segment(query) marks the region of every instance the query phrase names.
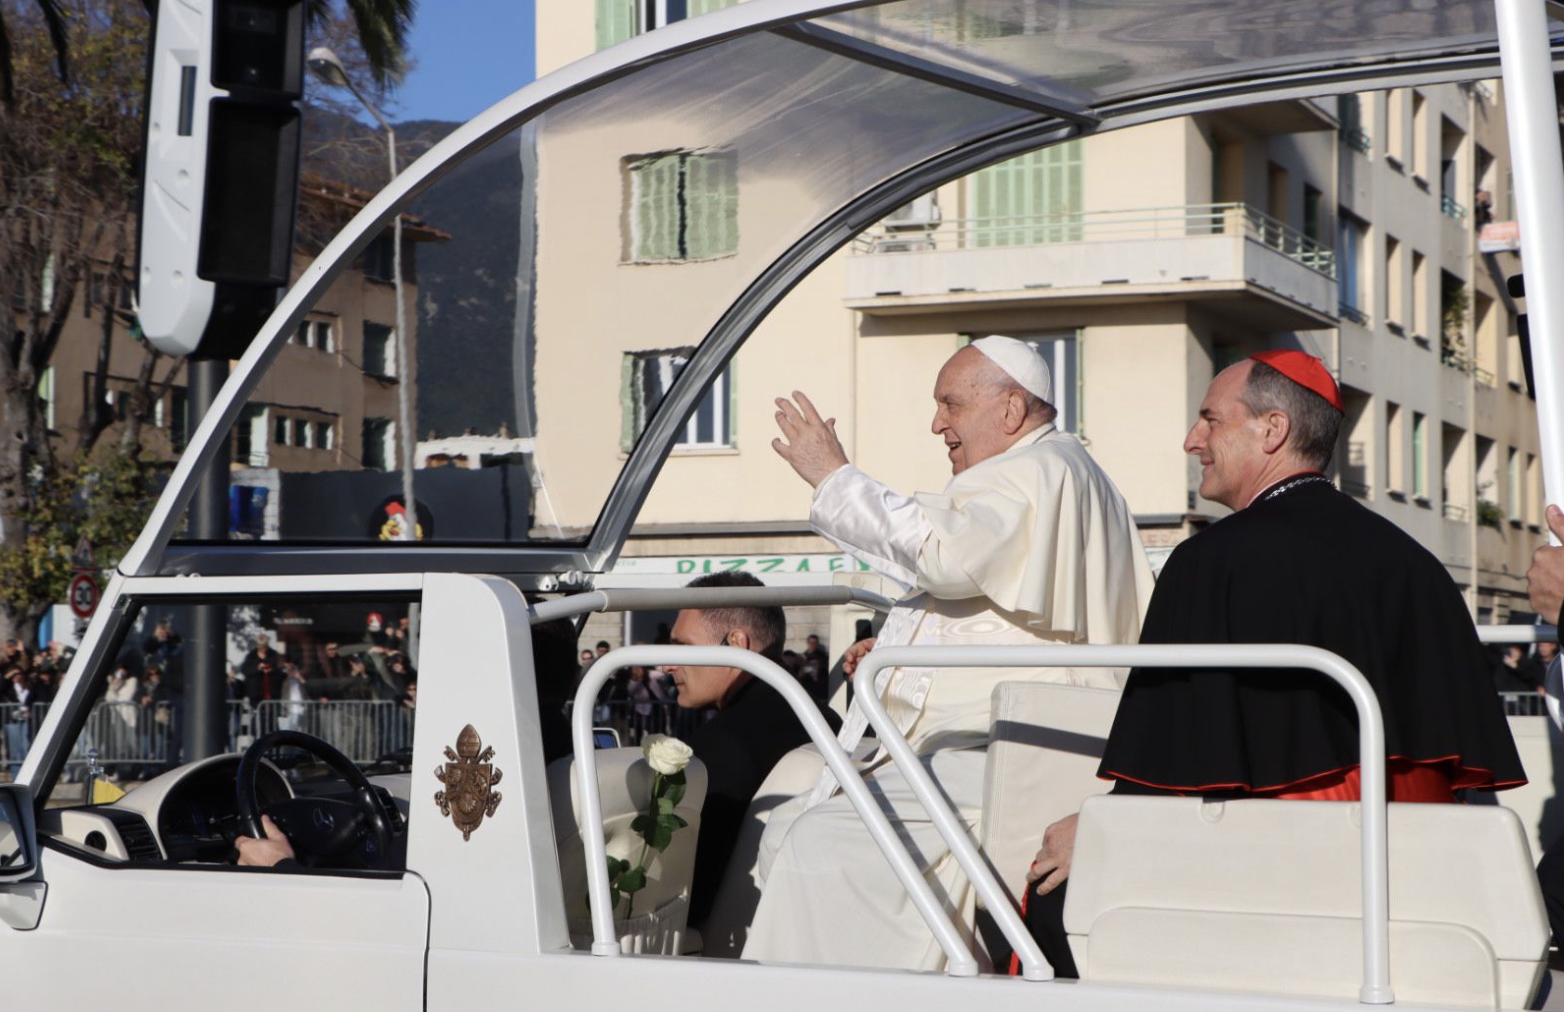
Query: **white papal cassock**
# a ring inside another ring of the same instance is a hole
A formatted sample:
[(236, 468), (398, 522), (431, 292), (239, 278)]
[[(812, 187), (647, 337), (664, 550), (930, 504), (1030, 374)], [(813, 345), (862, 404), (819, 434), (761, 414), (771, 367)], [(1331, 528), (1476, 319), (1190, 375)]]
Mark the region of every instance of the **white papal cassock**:
[[(1077, 439), (1049, 424), (1025, 436), (1008, 450), (956, 474), (941, 495), (902, 496), (851, 466), (842, 466), (817, 487), (810, 514), (813, 528), (868, 565), (915, 589), (889, 613), (876, 647), (911, 644), (1134, 643), (1153, 587), (1152, 576), (1131, 515), (1119, 492)], [(828, 770), (815, 788), (774, 810), (762, 840), (759, 871), (765, 883), (743, 956), (761, 960), (938, 970), (944, 955)], [(1124, 672), (1101, 669), (896, 669), (880, 671), (875, 687), (891, 716), (969, 829), (975, 832), (980, 811), (992, 689), (1000, 681), (1031, 679), (1118, 688)], [(950, 853), (898, 770), (878, 755), (870, 758), (868, 784), (958, 926), (970, 927), (970, 888)], [(849, 750), (862, 739), (868, 720), (855, 704), (839, 736)]]

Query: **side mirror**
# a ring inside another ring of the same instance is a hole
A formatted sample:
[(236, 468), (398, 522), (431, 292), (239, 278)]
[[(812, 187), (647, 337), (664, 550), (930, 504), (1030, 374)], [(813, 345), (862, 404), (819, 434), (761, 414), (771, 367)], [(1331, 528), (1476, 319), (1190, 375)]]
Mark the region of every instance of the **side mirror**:
[(37, 869), (37, 846), (32, 799), (27, 785), (13, 784), (0, 785), (0, 884), (20, 881), (32, 877)]

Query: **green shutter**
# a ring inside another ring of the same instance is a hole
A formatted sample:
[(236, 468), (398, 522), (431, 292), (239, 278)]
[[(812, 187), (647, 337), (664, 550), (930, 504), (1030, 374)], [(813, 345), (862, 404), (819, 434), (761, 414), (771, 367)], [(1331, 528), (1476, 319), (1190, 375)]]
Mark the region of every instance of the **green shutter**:
[(632, 192), (635, 196), (635, 211), (636, 239), (633, 259), (640, 261), (665, 261), (679, 258), (679, 155), (667, 155), (642, 160), (632, 165)]
[(627, 40), (636, 34), (635, 0), (596, 0), (596, 14), (595, 21), (597, 49), (601, 50)]
[(684, 159), (685, 254), (690, 259), (710, 259), (734, 254), (737, 250), (737, 194), (736, 161), (730, 151), (711, 154), (688, 154)]
[(1077, 217), (1083, 208), (1081, 143), (1073, 141), (1032, 152), (977, 172), (972, 178), (977, 231), (975, 246), (999, 246), (1080, 240), (1081, 230)]
[(637, 360), (633, 354), (623, 354), (621, 361), (620, 390), (621, 423), (620, 444), (621, 451), (628, 454), (633, 448), (638, 432), (638, 408), (635, 395), (635, 375)]
[(712, 12), (735, 5), (739, 0), (688, 0), (687, 7), (687, 16), (692, 17)]

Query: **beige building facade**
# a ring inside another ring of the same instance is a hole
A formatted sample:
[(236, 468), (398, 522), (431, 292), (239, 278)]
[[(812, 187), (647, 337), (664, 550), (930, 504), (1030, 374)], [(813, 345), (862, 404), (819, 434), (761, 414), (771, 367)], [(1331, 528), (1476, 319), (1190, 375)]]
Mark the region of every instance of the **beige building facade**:
[[(817, 569), (835, 550), (807, 530), (809, 490), (772, 451), (774, 397), (801, 389), (833, 417), (853, 462), (900, 490), (939, 490), (949, 477), (942, 446), (930, 431), (934, 373), (968, 339), (999, 333), (1037, 342), (1053, 363), (1061, 424), (1080, 436), (1124, 492), (1154, 559), (1226, 511), (1198, 497), (1199, 467), (1180, 447), (1214, 372), (1258, 350), (1293, 346), (1323, 357), (1341, 382), (1348, 409), (1333, 473), (1343, 489), (1406, 529), (1444, 561), (1481, 621), (1506, 621), (1527, 611), (1523, 573), (1545, 533), (1535, 407), (1525, 388), (1517, 312), (1504, 280), (1521, 270), (1502, 223), (1513, 221), (1501, 87), (1492, 81), (1280, 103), (1156, 123), (1061, 144), (952, 181), (903, 208), (820, 265), (767, 317), (720, 378), (653, 487), (617, 571), (679, 583), (711, 568), (749, 568), (765, 579), (827, 579)], [(538, 465), (555, 495), (555, 520), (565, 529), (591, 524), (600, 495), (590, 479), (554, 481), (576, 462), (621, 459), (658, 385), (700, 339), (676, 307), (715, 292), (776, 251), (766, 247), (767, 221), (788, 214), (788, 200), (741, 147), (714, 153), (691, 127), (645, 118), (562, 132), (538, 149), (538, 178), (608, 195), (575, 202), (569, 227), (621, 252), (589, 276), (551, 276), (546, 261), (538, 265), (538, 374), (549, 375), (548, 355), (571, 356), (582, 375), (620, 377), (617, 383), (537, 394)], [(660, 5), (538, 0), (537, 61), (540, 75), (648, 26)], [(685, 186), (729, 186), (732, 234), (709, 222), (687, 222), (691, 247), (648, 256), (647, 174), (661, 171)], [(824, 629), (824, 614), (794, 614), (789, 640)], [(605, 619), (588, 634), (614, 641), (626, 631)], [(567, 226), (539, 219), (540, 235)]]

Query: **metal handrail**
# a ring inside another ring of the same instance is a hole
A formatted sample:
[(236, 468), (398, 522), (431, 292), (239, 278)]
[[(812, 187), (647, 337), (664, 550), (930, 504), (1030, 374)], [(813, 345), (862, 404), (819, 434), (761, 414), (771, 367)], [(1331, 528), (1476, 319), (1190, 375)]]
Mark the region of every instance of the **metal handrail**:
[(1496, 644), (1554, 642), (1558, 641), (1558, 628), (1552, 625), (1516, 625), (1477, 625), (1477, 630), (1480, 642), (1487, 644)]
[(884, 596), (859, 588), (842, 585), (827, 586), (622, 588), (606, 588), (536, 603), (529, 608), (529, 623), (533, 625), (556, 619), (573, 617), (596, 611), (670, 610), (682, 608), (754, 607), (858, 604), (883, 613), (890, 611), (895, 603)]
[(1136, 239), (1183, 239), (1212, 235), (1244, 235), (1326, 276), (1335, 278), (1334, 250), (1250, 205), (1238, 202), (1217, 203), (995, 217), (952, 218), (928, 222), (922, 228), (902, 221), (891, 227), (882, 223), (856, 236), (851, 247), (856, 255), (975, 248), (1011, 245), (1036, 245)]
[[(1349, 693), (1358, 712), (1362, 809), (1364, 976), (1359, 999), (1368, 1005), (1393, 1002), (1389, 978), (1388, 927), (1388, 844), (1383, 721), (1375, 692), (1361, 673), (1338, 655), (1311, 646), (1226, 644), (1222, 645), (1177, 645), (1002, 647), (890, 647), (873, 651), (861, 661), (854, 681), (871, 686), (878, 671), (886, 667), (1180, 667), (1308, 668), (1329, 676)], [(1018, 955), (1027, 979), (1049, 979), (1053, 971), (1031, 941), (1030, 937), (979, 854), (874, 693), (865, 691), (856, 695), (880, 739)]]
[[(1364, 977), (1359, 1000), (1370, 1005), (1394, 1002), (1389, 979), (1388, 924), (1388, 826), (1383, 719), (1372, 685), (1349, 662), (1328, 651), (1304, 645), (1195, 645), (948, 647), (886, 647), (868, 654), (854, 679), (871, 686), (879, 670), (890, 666), (941, 667), (1231, 667), (1311, 669), (1334, 679), (1350, 696), (1358, 713), (1362, 810)], [(611, 651), (592, 665), (578, 690), (573, 733), (585, 825), (601, 823), (589, 706), (601, 686), (619, 666), (673, 663), (724, 665), (746, 670), (776, 688), (801, 719), (835, 777), (948, 957), (950, 976), (975, 975), (977, 966), (908, 854), (804, 690), (779, 667), (754, 653), (729, 647), (640, 646)], [(874, 692), (857, 694), (867, 718), (1021, 961), (1025, 980), (1051, 980), (1054, 974), (974, 845)], [(599, 834), (585, 834), (595, 955), (619, 955), (609, 903), (605, 843)]]
[[(602, 818), (592, 734), (591, 707), (600, 686), (619, 668), (634, 665), (682, 664), (736, 667), (749, 673), (778, 691), (800, 720), (852, 804), (946, 954), (951, 976), (976, 976), (979, 965), (887, 819), (816, 705), (798, 682), (782, 668), (755, 652), (733, 647), (657, 645), (620, 648), (603, 655), (588, 669), (576, 694), (572, 728), (582, 825), (600, 826)], [(592, 955), (615, 956), (622, 953), (614, 932), (606, 858), (606, 842), (601, 832), (582, 833), (585, 846), (589, 901), (593, 925)], [(1036, 948), (1027, 935), (1025, 942)], [(985, 867), (981, 873), (993, 876)]]

